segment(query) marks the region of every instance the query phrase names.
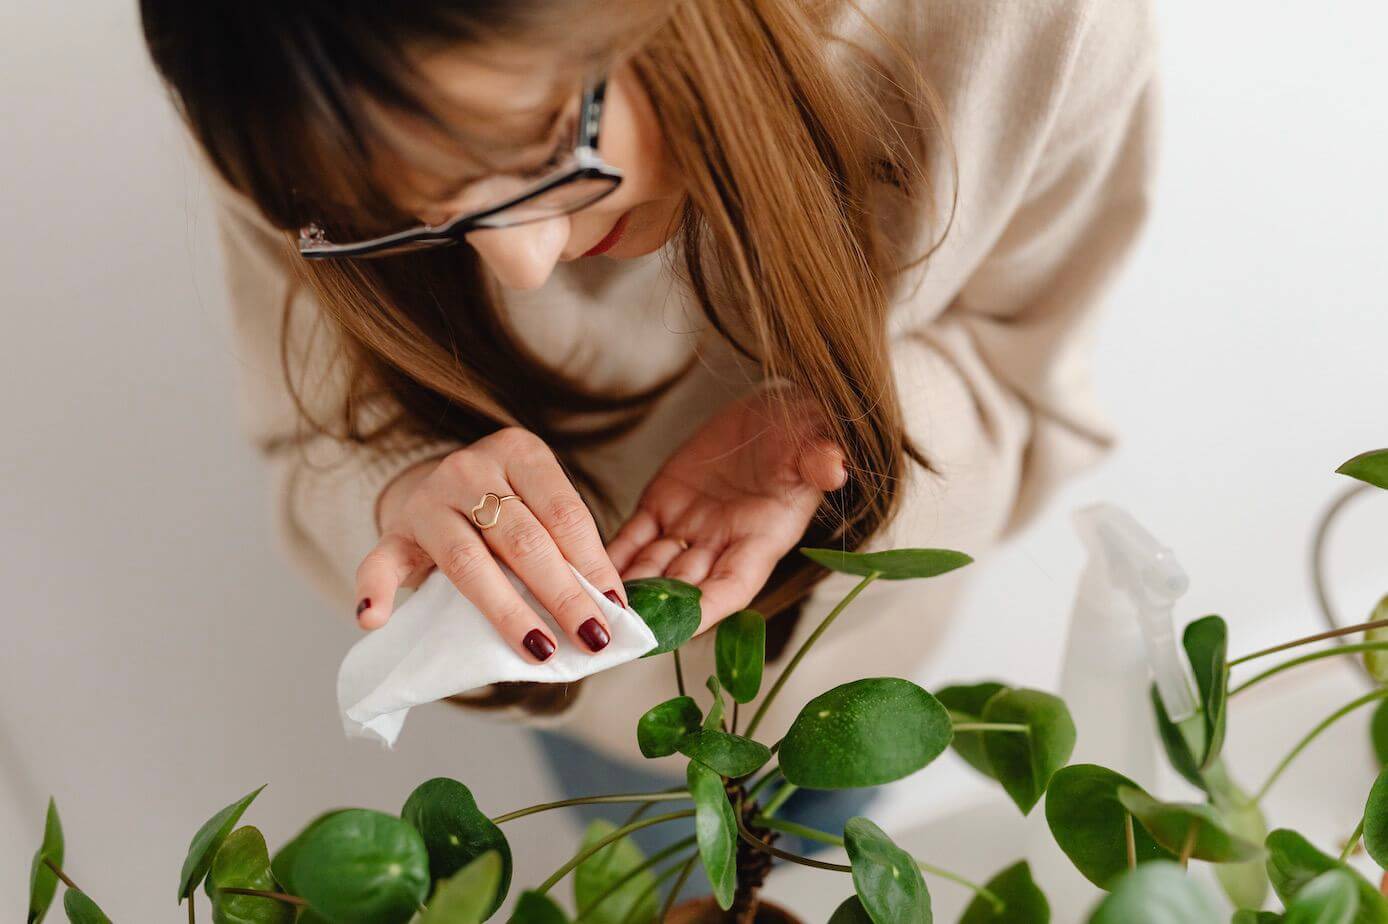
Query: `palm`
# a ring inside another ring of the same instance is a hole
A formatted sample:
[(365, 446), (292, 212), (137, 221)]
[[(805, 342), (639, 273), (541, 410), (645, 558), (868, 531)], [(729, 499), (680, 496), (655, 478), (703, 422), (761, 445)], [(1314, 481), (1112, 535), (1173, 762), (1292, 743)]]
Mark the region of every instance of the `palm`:
[[(794, 546), (821, 502), (824, 491), (838, 487), (843, 479), (841, 456), (819, 433), (819, 414), (805, 400), (758, 391), (718, 412), (671, 455), (644, 491), (633, 514), (608, 549), (624, 580), (663, 574), (699, 585), (702, 591), (702, 631), (748, 603), (765, 582), (777, 560)], [(791, 401), (791, 430), (787, 430), (773, 401)], [(688, 551), (677, 545), (679, 538), (689, 545)]]

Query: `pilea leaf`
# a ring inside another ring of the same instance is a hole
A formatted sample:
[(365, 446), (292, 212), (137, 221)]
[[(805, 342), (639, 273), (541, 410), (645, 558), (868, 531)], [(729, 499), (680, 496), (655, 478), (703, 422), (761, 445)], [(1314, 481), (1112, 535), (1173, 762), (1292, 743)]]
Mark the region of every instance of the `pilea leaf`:
[(68, 889), (64, 895), (63, 905), (70, 924), (111, 924), (110, 920), (94, 901), (83, 892), (73, 889)]
[(1076, 738), (1075, 726), (1064, 702), (1057, 697), (1040, 691), (1023, 689), (1004, 689), (989, 699), (984, 708), (983, 721), (990, 723), (1025, 724), (1028, 732), (984, 732), (984, 749), (994, 776), (1023, 814), (1028, 814), (1044, 793), (1054, 773), (1065, 765), (1073, 752)]
[(1384, 868), (1388, 868), (1388, 767), (1377, 776), (1368, 796), (1363, 817), (1363, 841), (1366, 850), (1375, 863)]
[(1265, 843), (1268, 852), (1267, 865), (1270, 880), (1275, 891), (1284, 904), (1289, 906), (1304, 887), (1321, 874), (1332, 869), (1344, 870), (1354, 878), (1359, 893), (1360, 907), (1354, 919), (1357, 924), (1388, 924), (1388, 902), (1378, 890), (1350, 867), (1323, 853), (1312, 845), (1301, 835), (1288, 829), (1277, 829), (1270, 833)]
[(707, 678), (706, 685), (712, 696), (712, 703), (708, 712), (701, 726), (706, 729), (722, 729), (725, 713), (725, 703), (721, 687), (717, 677), (712, 675)]
[[(986, 681), (970, 685), (955, 685), (935, 691), (935, 695), (958, 721), (981, 722), (983, 710), (987, 700), (1006, 687), (1002, 682)], [(995, 778), (984, 751), (983, 734), (979, 732), (955, 732), (950, 746), (973, 768), (991, 779)]]
[(1287, 908), (1283, 920), (1284, 924), (1352, 924), (1359, 910), (1359, 893), (1354, 879), (1346, 870), (1332, 869), (1319, 875), (1304, 886)]
[(726, 911), (731, 906), (736, 886), (736, 859), (737, 827), (733, 809), (729, 802), (722, 778), (715, 772), (696, 761), (690, 760), (687, 769), (687, 783), (696, 808), (695, 831), (700, 857), (719, 907)]
[(224, 841), (214, 857), (206, 880), (212, 900), (212, 917), (214, 924), (293, 924), (295, 907), (275, 899), (220, 892), (226, 888), (242, 888), (276, 892), (276, 883), (271, 871), (269, 855), (263, 835), (256, 827), (246, 826), (235, 830)]
[(845, 900), (838, 906), (829, 920), (827, 924), (873, 924), (872, 920), (867, 913), (858, 897), (854, 895)]
[(538, 892), (527, 890), (520, 894), (508, 924), (570, 924), (567, 914), (546, 895)]
[(271, 863), (272, 873), (277, 882), (289, 892), (295, 894), (299, 891), (294, 878), (294, 865), (304, 837), (314, 828), (347, 809), (335, 809), (324, 812), (313, 819), (297, 835), (284, 845), (272, 856)]
[(1193, 785), (1208, 792), (1209, 787), (1204, 778), (1200, 766), (1201, 762), (1193, 752), (1181, 731), (1168, 715), (1154, 683), (1150, 689), (1150, 696), (1153, 706), (1156, 724), (1160, 739), (1170, 764), (1181, 776)]
[[(1388, 651), (1380, 650), (1363, 651), (1363, 663), (1370, 674), (1379, 684), (1388, 683)], [(1388, 619), (1388, 594), (1379, 600), (1367, 621), (1374, 622)], [(1365, 631), (1364, 642), (1379, 642), (1388, 641), (1388, 627), (1379, 627)]]
[[(1127, 811), (1118, 800), (1119, 787), (1139, 788), (1130, 779), (1109, 769), (1091, 764), (1076, 764), (1057, 771), (1052, 779), (1046, 795), (1045, 812), (1047, 823), (1058, 845), (1080, 872), (1092, 883), (1102, 889), (1110, 889), (1117, 878), (1127, 870)], [(1136, 863), (1141, 864), (1160, 859), (1175, 859), (1175, 855), (1162, 848), (1140, 824), (1133, 821), (1133, 832)]]
[(640, 615), (657, 639), (658, 646), (641, 657), (650, 657), (676, 650), (692, 637), (698, 629), (702, 614), (700, 602), (701, 592), (697, 586), (675, 579), (663, 577), (649, 577), (623, 582), (631, 608)]
[[(624, 837), (603, 848), (580, 864), (574, 874), (574, 893), (576, 909), (585, 909), (617, 881), (645, 862), (643, 852), (630, 837)], [(656, 881), (651, 870), (647, 869), (633, 877), (605, 898), (584, 917), (585, 924), (623, 924), (628, 921), (646, 924), (654, 920), (659, 910), (657, 893), (652, 887)], [(585, 850), (617, 829), (615, 824), (600, 818), (592, 822), (586, 830), (580, 850)]]
[(741, 610), (725, 618), (717, 627), (715, 641), (715, 659), (717, 675), (724, 687), (737, 703), (746, 704), (752, 701), (759, 692), (764, 669), (766, 629), (765, 618), (755, 610)]
[(32, 858), (30, 876), (29, 905), (27, 920), (28, 924), (35, 924), (43, 920), (54, 898), (58, 880), (56, 874), (44, 861), (47, 857), (56, 867), (63, 868), (65, 846), (61, 823), (54, 798), (50, 797), (46, 813), (43, 839)]
[(488, 850), (469, 862), (457, 872), (440, 882), (429, 900), (427, 908), (418, 918), (418, 924), (480, 924), (489, 917), (504, 897), (500, 892), (503, 874), (503, 857), (497, 850)]
[[(1209, 777), (1212, 787), (1212, 807), (1222, 820), (1226, 828), (1246, 841), (1262, 845), (1268, 833), (1265, 818), (1257, 803), (1233, 782), (1223, 770), (1222, 761), (1217, 761)], [(1260, 860), (1241, 863), (1220, 863), (1213, 868), (1222, 889), (1236, 907), (1251, 909), (1261, 908), (1265, 904), (1270, 887), (1265, 863)]]
[(1348, 460), (1336, 469), (1337, 473), (1344, 474), (1380, 488), (1388, 488), (1388, 449), (1382, 449), (1362, 453)]
[(262, 786), (222, 809), (205, 822), (193, 837), (181, 870), (178, 899), (180, 904), (202, 881), (209, 871), (214, 855), (235, 827), (243, 813), (266, 786)]
[(1219, 924), (1220, 919), (1212, 899), (1202, 887), (1188, 876), (1185, 870), (1173, 862), (1161, 860), (1142, 864), (1123, 873), (1114, 883), (1112, 891), (1102, 900), (1089, 920), (1089, 924)]
[(637, 734), (638, 744), (643, 755), (647, 758), (666, 757), (676, 752), (679, 741), (686, 735), (698, 729), (703, 718), (702, 713), (694, 699), (688, 696), (679, 696), (662, 703), (647, 711), (638, 721)]
[(431, 878), (435, 883), (452, 877), (483, 854), (493, 851), (498, 855), (500, 871), (494, 906), (486, 910), (483, 921), (493, 915), (505, 899), (512, 878), (512, 854), (507, 840), (499, 827), (480, 811), (469, 788), (459, 781), (441, 777), (426, 781), (413, 791), (402, 808), (401, 818), (420, 833), (427, 851)]
[(1246, 841), (1228, 830), (1214, 810), (1203, 804), (1158, 801), (1136, 787), (1120, 786), (1117, 793), (1120, 803), (1137, 818), (1156, 842), (1168, 850), (1179, 854), (1187, 851), (1190, 857), (1216, 863), (1245, 862), (1263, 857), (1264, 851), (1260, 845)]
[(960, 919), (959, 924), (1047, 924), (1050, 920), (1050, 908), (1045, 896), (1033, 880), (1028, 864), (1023, 860), (1007, 868), (986, 883), (986, 888), (1003, 901), (1003, 908), (998, 908), (983, 895), (975, 896)]
[(932, 916), (930, 896), (918, 866), (913, 858), (899, 847), (875, 824), (860, 815), (850, 819), (845, 825), (844, 840), (851, 865), (855, 889), (864, 909), (875, 924), (931, 924)]
[(1205, 749), (1197, 765), (1202, 772), (1208, 770), (1222, 749), (1227, 722), (1226, 709), (1228, 687), (1227, 626), (1224, 620), (1215, 614), (1191, 622), (1184, 630), (1183, 643), (1197, 687), (1205, 730)]
[(945, 706), (916, 684), (898, 678), (869, 678), (840, 685), (811, 700), (799, 713), (784, 737), (779, 753), (779, 765), (786, 779), (797, 786), (812, 789), (837, 789), (874, 786), (903, 778), (926, 766), (948, 747), (952, 734), (952, 724)]
[(679, 752), (706, 765), (721, 775), (732, 778), (744, 776), (757, 770), (770, 760), (771, 752), (767, 746), (751, 739), (714, 729), (699, 729), (683, 737), (678, 744)]
[(944, 549), (911, 548), (862, 553), (820, 548), (801, 548), (800, 552), (822, 566), (836, 572), (865, 576), (876, 571), (883, 580), (901, 580), (934, 577), (967, 565), (974, 560), (962, 552)]
[(399, 818), (371, 810), (351, 809), (333, 814), (302, 834), (291, 870), (296, 890), (321, 916), (338, 924), (402, 924), (410, 919), (428, 895), (430, 884), (429, 857), (423, 838), (414, 827)]
[(1370, 732), (1371, 744), (1375, 755), (1380, 765), (1388, 768), (1388, 698), (1379, 702), (1372, 714), (1370, 722)]

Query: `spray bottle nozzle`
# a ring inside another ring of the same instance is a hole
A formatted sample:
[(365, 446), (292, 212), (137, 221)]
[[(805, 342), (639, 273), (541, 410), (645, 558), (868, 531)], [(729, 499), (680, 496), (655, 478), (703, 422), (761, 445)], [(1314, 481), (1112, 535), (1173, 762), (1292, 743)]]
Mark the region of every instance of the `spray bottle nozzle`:
[(1193, 715), (1197, 709), (1174, 632), (1173, 611), (1175, 603), (1188, 590), (1189, 580), (1170, 549), (1162, 545), (1128, 513), (1112, 504), (1102, 503), (1081, 509), (1075, 513), (1075, 525), (1094, 563), (1105, 577), (1114, 597), (1124, 599), (1130, 604), (1140, 629), (1158, 693), (1171, 720), (1179, 722)]

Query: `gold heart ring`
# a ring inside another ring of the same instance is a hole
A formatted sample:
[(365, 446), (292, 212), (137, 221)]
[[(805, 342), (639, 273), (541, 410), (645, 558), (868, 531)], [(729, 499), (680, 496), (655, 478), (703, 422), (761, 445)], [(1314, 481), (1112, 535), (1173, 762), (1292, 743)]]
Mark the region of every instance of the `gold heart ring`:
[[(501, 503), (511, 499), (520, 499), (514, 494), (498, 495), (488, 491), (471, 510), (469, 516), (472, 522), (480, 529), (488, 529), (495, 525), (499, 519)], [(495, 502), (490, 518), (485, 522), (479, 517), (479, 512), (483, 511), (487, 506), (489, 499)]]

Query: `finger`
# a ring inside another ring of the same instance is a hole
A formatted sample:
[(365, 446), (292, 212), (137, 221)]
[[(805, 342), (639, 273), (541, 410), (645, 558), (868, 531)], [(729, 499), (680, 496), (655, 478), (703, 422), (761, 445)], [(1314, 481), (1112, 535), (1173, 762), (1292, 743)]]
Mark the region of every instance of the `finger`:
[(702, 633), (732, 613), (747, 607), (760, 587), (764, 585), (774, 566), (776, 558), (769, 550), (753, 540), (739, 540), (728, 545), (713, 564), (707, 577), (701, 584), (702, 619), (697, 633)]
[(548, 462), (530, 465), (510, 464), (506, 465), (506, 476), (515, 492), (526, 500), (526, 505), (556, 545), (560, 555), (601, 592), (625, 607), (626, 599), (619, 573), (605, 548), (592, 513), (574, 488), (560, 465), (551, 454)]
[(655, 517), (647, 511), (638, 509), (633, 515), (620, 529), (607, 548), (609, 558), (620, 573), (624, 574), (639, 551), (659, 535), (660, 529)]
[(669, 564), (683, 550), (678, 541), (671, 537), (659, 537), (642, 548), (636, 555), (632, 562), (623, 573), (625, 580), (631, 580), (662, 575)]
[(485, 615), (505, 641), (524, 657), (534, 661), (547, 661), (557, 648), (557, 643), (548, 627), (520, 595), (511, 581), (504, 573), (476, 529), (459, 512), (437, 503), (420, 516), (421, 526), (416, 530), (417, 540), (457, 589)]
[(495, 526), (481, 531), (484, 540), (524, 583), (531, 592), (582, 650), (598, 652), (610, 643), (610, 629), (597, 604), (590, 598), (564, 560), (553, 538), (532, 512), (521, 495), (520, 499), (505, 502)]
[(383, 536), (358, 566), (355, 576), (355, 595), (357, 602), (357, 621), (360, 627), (367, 630), (373, 630), (385, 625), (393, 611), (394, 598), (399, 588), (428, 562), (427, 554), (409, 537), (393, 532)]
[(691, 547), (678, 553), (665, 568), (663, 572), (664, 576), (698, 585), (706, 578), (719, 550), (707, 546), (693, 545)]
[(847, 480), (847, 473), (842, 451), (833, 442), (823, 442), (799, 454), (798, 459), (799, 474), (803, 481), (821, 491), (829, 491), (839, 489)]

